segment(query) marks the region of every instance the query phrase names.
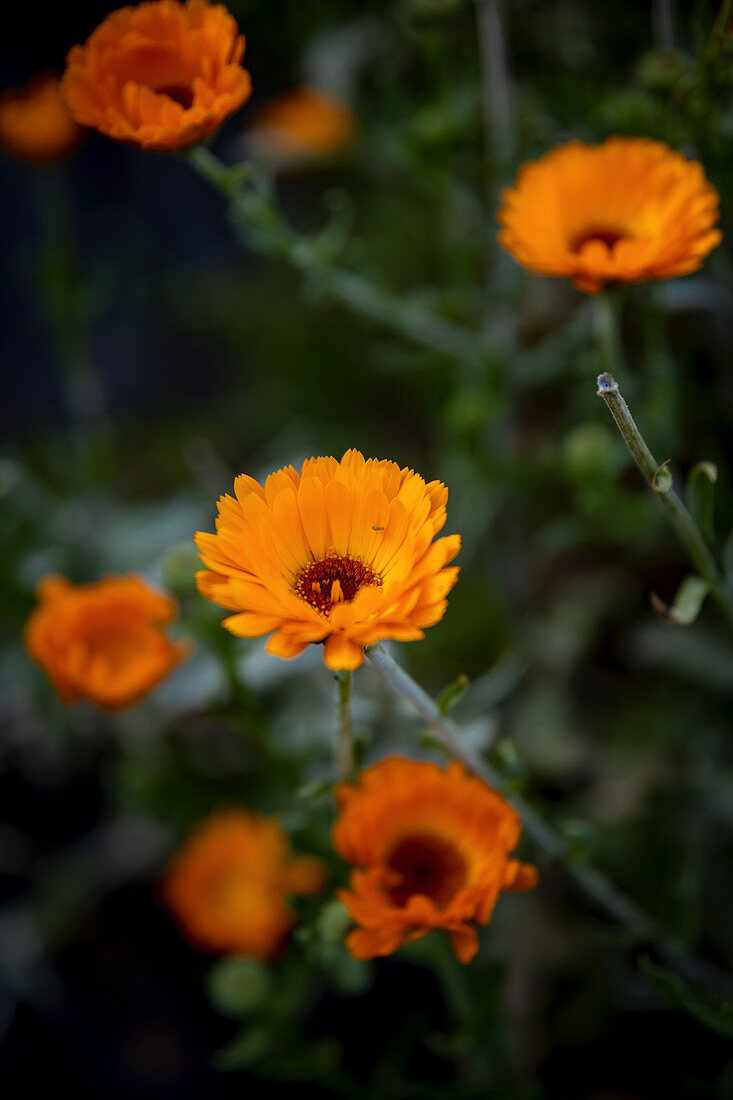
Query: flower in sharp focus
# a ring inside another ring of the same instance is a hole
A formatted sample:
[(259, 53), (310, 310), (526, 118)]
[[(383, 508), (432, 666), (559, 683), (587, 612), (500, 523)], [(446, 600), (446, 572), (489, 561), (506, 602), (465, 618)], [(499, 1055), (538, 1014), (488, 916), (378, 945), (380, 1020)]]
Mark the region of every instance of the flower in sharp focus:
[(177, 617), (177, 606), (173, 600), (153, 590), (136, 577), (108, 576), (95, 583), (75, 585), (60, 576), (49, 576), (38, 587), (39, 604), (28, 619), (24, 634), (25, 645), (30, 655), (45, 671), (62, 701), (68, 704), (84, 698), (107, 710), (123, 709), (135, 703), (161, 681), (190, 651), (189, 644), (171, 642), (162, 627)]
[(719, 199), (717, 191), (706, 179), (702, 166), (659, 142), (644, 138), (613, 137), (598, 146), (575, 141), (559, 146), (537, 161), (523, 165), (513, 186), (503, 192), (503, 205), (497, 215), (502, 227), (498, 239), (520, 264), (539, 274), (568, 277), (578, 289), (590, 294), (600, 293), (608, 283), (628, 283), (679, 276), (697, 270), (722, 237), (717, 228)]
[(393, 757), (363, 771), (354, 785), (342, 784), (335, 791), (341, 813), (333, 827), (334, 847), (343, 858), (354, 865), (349, 890), (340, 891), (339, 897), (359, 927), (347, 936), (346, 946), (355, 958), (364, 959), (391, 954), (401, 945), (439, 928), (447, 931), (459, 961), (470, 962), (479, 947), (475, 925), (487, 925), (501, 890), (525, 891), (537, 885), (537, 872), (533, 866), (508, 858), (520, 840), (520, 818), (503, 797), (455, 761), (445, 770), (434, 764)]
[(38, 164), (55, 162), (72, 153), (81, 143), (85, 133), (71, 116), (61, 93), (59, 78), (54, 73), (44, 72), (37, 75), (22, 87), (9, 89), (0, 96), (0, 148), (21, 160)]
[(235, 497), (223, 496), (218, 504), (217, 534), (198, 533), (195, 540), (206, 569), (196, 574), (200, 594), (237, 613), (222, 622), (235, 636), (256, 637), (274, 632), (266, 645), (269, 652), (285, 658), (298, 655), (311, 642), (325, 642), (324, 661), (331, 670), (354, 669), (363, 664), (363, 647), (388, 638), (405, 641), (423, 638), (424, 628), (440, 621), (447, 606), (446, 595), (456, 582), (458, 567), (445, 567), (458, 553), (461, 539), (456, 535), (434, 538), (445, 524), (448, 489), (437, 480), (427, 484), (417, 473), (388, 460), (365, 460), (360, 452), (350, 449), (340, 461), (332, 457), (309, 458), (298, 472), (291, 466), (270, 475), (263, 486), (245, 474), (234, 480)]
[(247, 134), (248, 142), (255, 153), (269, 160), (290, 163), (340, 152), (353, 141), (356, 129), (355, 119), (349, 106), (343, 101), (314, 88), (302, 87), (283, 94), (266, 105), (258, 112)]
[(109, 15), (82, 45), (73, 47), (68, 56), (62, 91), (76, 120), (119, 141), (162, 152), (184, 149), (209, 137), (250, 98), (251, 86), (250, 74), (241, 66), (245, 43), (232, 16), (222, 4), (211, 5), (205, 0), (151, 0), (132, 7), (125, 7)]
[(216, 813), (197, 828), (174, 858), (162, 882), (162, 900), (177, 919), (185, 935), (199, 948), (222, 953), (238, 953), (261, 959), (270, 959), (279, 951), (295, 922), (295, 916), (286, 903), (287, 895), (315, 893), (322, 889), (326, 878), (325, 865), (315, 857), (291, 857), (288, 837), (276, 820), (239, 810)]

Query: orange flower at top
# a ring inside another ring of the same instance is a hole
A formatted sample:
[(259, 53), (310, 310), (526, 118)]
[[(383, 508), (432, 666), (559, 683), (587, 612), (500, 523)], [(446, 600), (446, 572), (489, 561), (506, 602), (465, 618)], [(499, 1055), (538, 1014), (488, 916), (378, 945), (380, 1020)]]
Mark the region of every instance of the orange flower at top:
[(340, 891), (339, 898), (360, 927), (349, 934), (345, 944), (355, 958), (364, 959), (391, 954), (402, 944), (421, 937), (436, 929), (446, 929), (460, 962), (469, 963), (479, 947), (474, 924), (487, 925), (501, 890), (526, 891), (538, 883), (535, 867), (508, 858), (520, 839), (521, 825), (516, 811), (494, 790), (455, 761), (445, 771), (434, 764), (393, 757), (362, 772), (356, 785), (341, 784), (335, 791), (341, 812), (333, 828), (334, 847), (344, 859), (356, 865), (351, 876), (351, 890)]
[(315, 857), (290, 857), (288, 837), (276, 820), (258, 816), (242, 810), (232, 810), (216, 814), (199, 826), (174, 859), (162, 883), (162, 899), (175, 915), (188, 938), (198, 947), (218, 952), (239, 953), (267, 960), (277, 953), (295, 922), (295, 917), (285, 900), (288, 895), (316, 893), (325, 884), (325, 866)]
[(661, 143), (645, 138), (612, 137), (600, 145), (585, 145), (577, 140), (556, 148), (539, 160), (523, 165), (514, 185), (503, 193), (504, 204), (497, 215), (502, 227), (498, 240), (520, 264), (539, 274), (569, 277), (578, 289), (590, 294), (600, 293), (608, 283), (628, 283), (679, 276), (699, 269), (705, 257), (721, 240), (721, 232), (714, 227), (718, 219), (718, 193), (705, 177), (702, 167)]
[(0, 147), (19, 159), (34, 163), (44, 163), (57, 161), (68, 155), (78, 147), (83, 137), (83, 131), (70, 115), (60, 89), (60, 81), (54, 73), (39, 73), (23, 87), (10, 89), (0, 96)]
[(322, 156), (338, 152), (349, 145), (355, 135), (355, 121), (352, 111), (346, 103), (314, 88), (303, 87), (284, 94), (268, 104), (259, 111), (249, 131), (249, 138), (256, 151), (267, 158), (289, 161)]
[(43, 668), (63, 702), (69, 704), (82, 697), (107, 710), (118, 710), (132, 705), (146, 694), (190, 652), (187, 644), (170, 642), (161, 625), (175, 619), (178, 610), (174, 601), (152, 590), (137, 578), (108, 576), (96, 583), (74, 585), (63, 577), (49, 576), (38, 586), (39, 604), (27, 622), (24, 637), (28, 653)]
[(252, 89), (249, 73), (241, 67), (245, 44), (243, 36), (239, 36), (236, 22), (223, 5), (211, 5), (205, 0), (151, 0), (135, 6), (123, 8), (109, 15), (82, 46), (75, 46), (69, 53), (62, 87), (71, 112), (78, 121), (120, 141), (163, 152), (183, 149), (207, 138), (249, 98)]
[(325, 642), (324, 661), (330, 669), (355, 669), (363, 663), (363, 647), (383, 639), (414, 640), (424, 637), (423, 629), (440, 621), (447, 605), (446, 596), (457, 579), (458, 567), (444, 568), (460, 549), (459, 535), (433, 539), (445, 523), (448, 491), (438, 480), (427, 484), (417, 473), (387, 460), (365, 460), (360, 452), (350, 449), (340, 461), (332, 457), (309, 458), (298, 473), (291, 465), (267, 477), (264, 486), (242, 473), (234, 482), (235, 497), (220, 497), (216, 534), (198, 533), (195, 540), (207, 570), (196, 574), (200, 594), (238, 613), (222, 623), (233, 634), (254, 638), (275, 631), (266, 648), (280, 657), (296, 657), (310, 642)]

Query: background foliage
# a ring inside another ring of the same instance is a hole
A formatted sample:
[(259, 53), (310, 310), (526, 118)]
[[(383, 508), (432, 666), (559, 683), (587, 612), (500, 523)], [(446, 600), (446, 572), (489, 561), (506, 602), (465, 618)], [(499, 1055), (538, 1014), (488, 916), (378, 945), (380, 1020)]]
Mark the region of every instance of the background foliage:
[[(315, 649), (289, 664), (265, 656), (262, 643), (231, 639), (192, 588), (192, 530), (211, 528), (215, 499), (241, 470), (260, 476), (286, 463), (355, 446), (444, 480), (450, 489), (448, 527), (463, 536), (462, 572), (444, 621), (401, 658), (435, 694), (462, 673), (471, 683), (452, 712), (473, 745), (516, 773), (516, 784), (578, 847), (680, 938), (724, 970), (730, 967), (733, 840), (731, 722), (733, 643), (711, 606), (689, 628), (672, 628), (649, 610), (650, 589), (669, 602), (688, 565), (594, 392), (599, 363), (590, 301), (567, 285), (524, 274), (495, 245), (494, 207), (519, 163), (566, 139), (645, 133), (700, 157), (721, 194), (724, 238), (731, 238), (731, 46), (710, 39), (714, 5), (512, 1), (503, 12), (511, 76), (508, 114), (483, 101), (476, 4), (455, 0), (231, 2), (245, 35), (255, 98), (218, 138), (217, 149), (230, 162), (242, 157), (242, 131), (258, 105), (307, 76), (338, 82), (359, 117), (360, 139), (344, 158), (278, 176), (277, 193), (287, 215), (301, 231), (329, 230), (340, 262), (483, 337), (477, 357), (457, 357), (350, 312), (312, 279), (236, 244), (223, 204), (182, 158), (145, 155), (95, 137), (58, 172), (2, 164), (3, 446), (0, 458), (3, 718), (0, 727), (0, 1057), (13, 1088), (63, 1083), (81, 1095), (169, 1097), (263, 1095), (273, 1081), (321, 1096), (550, 1098), (722, 1098), (733, 1095), (730, 1018), (715, 1003), (691, 999), (645, 944), (627, 940), (577, 893), (564, 870), (543, 862), (538, 892), (502, 900), (475, 965), (459, 975), (427, 940), (375, 965), (357, 964), (343, 952), (339, 909), (308, 901), (294, 946), (269, 972), (248, 962), (212, 964), (187, 946), (156, 902), (155, 881), (186, 829), (216, 805), (236, 801), (280, 814), (300, 845), (330, 859), (328, 783), (332, 767), (332, 682)], [(733, 274), (727, 242), (696, 276), (623, 294), (623, 389), (655, 455), (669, 457), (679, 482), (701, 458), (716, 463), (714, 530), (722, 546), (733, 525), (730, 346)], [(182, 631), (199, 635), (197, 656), (145, 703), (116, 718), (58, 704), (19, 641), (38, 576), (57, 569), (78, 582), (133, 569), (163, 581), (182, 601)], [(24, 12), (0, 49), (6, 84), (53, 65), (111, 9), (91, 2), (48, 13)], [(356, 679), (356, 722), (368, 757), (415, 751), (420, 727), (367, 668)], [(672, 9), (673, 41), (659, 16)]]

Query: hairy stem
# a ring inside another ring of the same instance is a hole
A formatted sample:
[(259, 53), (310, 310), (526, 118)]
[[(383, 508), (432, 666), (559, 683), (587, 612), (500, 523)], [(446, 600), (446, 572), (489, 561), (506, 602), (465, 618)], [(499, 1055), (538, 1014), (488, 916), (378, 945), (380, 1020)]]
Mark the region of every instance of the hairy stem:
[(663, 959), (689, 981), (723, 996), (733, 996), (733, 979), (688, 952), (685, 946), (669, 935), (659, 922), (613, 884), (604, 874), (587, 862), (581, 862), (574, 854), (571, 842), (557, 832), (551, 824), (521, 796), (511, 790), (511, 785), (499, 770), (462, 744), (460, 732), (454, 723), (444, 716), (435, 702), (378, 643), (366, 650), (367, 656), (391, 687), (407, 701), (428, 726), (435, 737), (453, 757), (459, 760), (470, 770), (505, 795), (517, 810), (528, 833), (550, 858), (561, 863), (578, 887), (600, 910), (631, 932), (639, 941), (651, 944)]
[(632, 456), (651, 488), (655, 490), (694, 567), (701, 577), (709, 583), (711, 594), (715, 597), (726, 616), (733, 624), (733, 596), (707, 543), (697, 523), (673, 487), (666, 488), (660, 481), (661, 467), (649, 449), (636, 424), (613, 376), (609, 373), (602, 373), (598, 379), (598, 395), (604, 399)]
[(263, 254), (280, 258), (307, 276), (313, 285), (359, 314), (393, 329), (412, 341), (461, 361), (483, 362), (485, 352), (484, 341), (471, 331), (441, 317), (414, 301), (381, 287), (355, 272), (332, 261), (323, 246), (323, 237), (302, 235), (289, 224), (264, 188), (257, 185), (253, 173), (247, 174), (239, 167), (230, 169), (203, 146), (197, 146), (186, 155), (190, 163), (230, 204), (233, 216), (247, 237), (248, 243)]
[(338, 775), (341, 780), (350, 780), (353, 776), (355, 768), (351, 704), (352, 682), (352, 672), (348, 670), (342, 670), (336, 674), (337, 698), (337, 766)]

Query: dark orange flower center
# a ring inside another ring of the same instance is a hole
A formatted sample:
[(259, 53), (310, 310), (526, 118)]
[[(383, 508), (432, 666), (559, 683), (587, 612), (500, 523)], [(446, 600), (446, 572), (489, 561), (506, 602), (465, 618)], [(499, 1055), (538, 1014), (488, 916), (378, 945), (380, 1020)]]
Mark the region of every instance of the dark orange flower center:
[(156, 89), (157, 94), (166, 96), (176, 102), (186, 110), (190, 109), (193, 103), (194, 95), (191, 88), (182, 84), (164, 86)]
[(465, 859), (451, 842), (441, 837), (428, 834), (417, 834), (402, 838), (393, 849), (387, 859), (387, 867), (401, 877), (400, 881), (389, 889), (389, 894), (394, 904), (400, 907), (405, 906), (411, 897), (416, 894), (427, 895), (440, 909), (449, 905), (457, 893), (466, 884), (468, 868)]
[(584, 230), (573, 239), (570, 244), (570, 251), (577, 254), (588, 242), (597, 241), (605, 245), (610, 252), (620, 240), (631, 237), (630, 233), (615, 228), (599, 226)]
[(328, 614), (335, 603), (352, 600), (362, 586), (381, 583), (379, 577), (360, 561), (347, 555), (342, 556), (333, 552), (321, 561), (311, 563), (298, 573), (294, 583), (294, 589), (299, 596), (323, 613)]

